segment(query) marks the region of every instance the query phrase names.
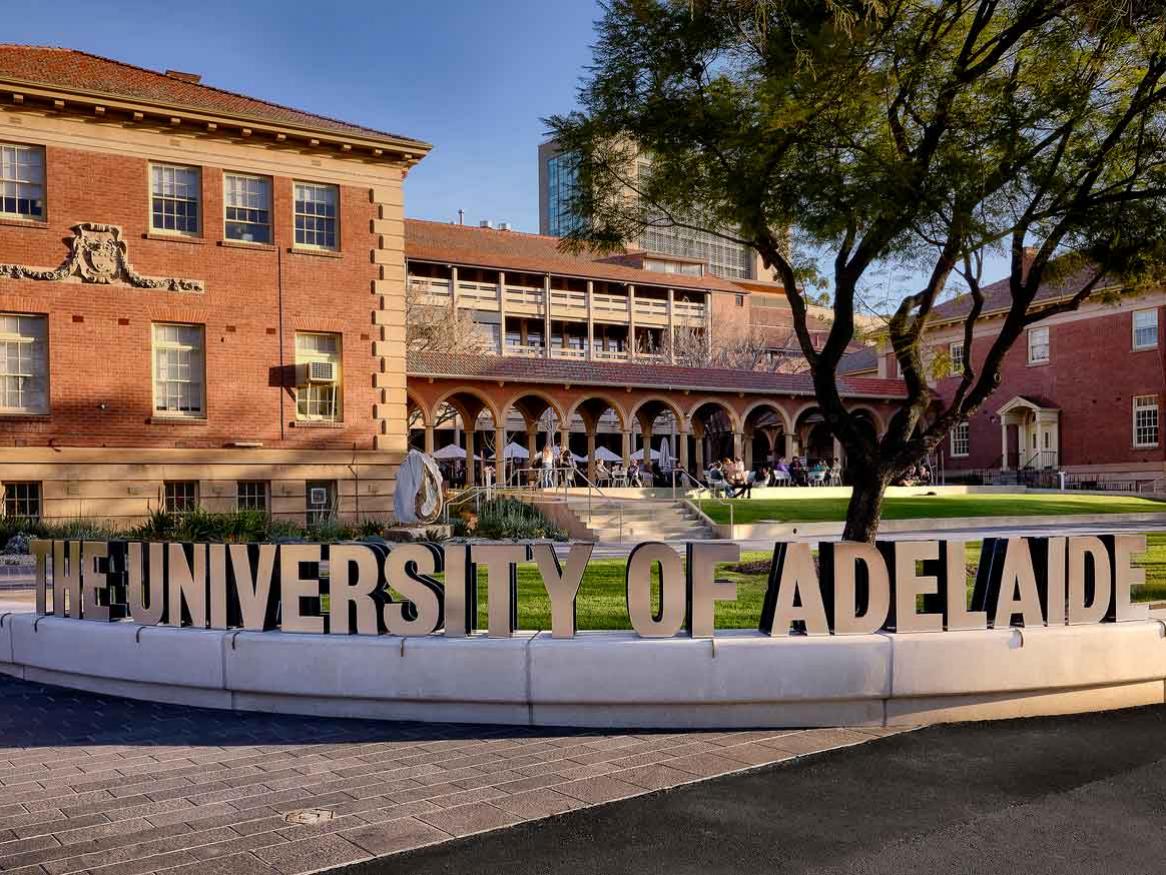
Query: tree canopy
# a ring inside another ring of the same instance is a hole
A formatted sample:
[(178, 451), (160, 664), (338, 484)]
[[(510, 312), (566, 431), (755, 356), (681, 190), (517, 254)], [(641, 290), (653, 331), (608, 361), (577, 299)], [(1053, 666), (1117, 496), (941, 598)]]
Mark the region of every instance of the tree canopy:
[[(847, 536), (871, 539), (885, 483), (936, 447), (953, 425), (974, 413), (996, 388), (1004, 355), (1030, 324), (1079, 305), (1094, 293), (1132, 291), (1160, 281), (1166, 261), (1166, 35), (1162, 3), (1134, 0), (608, 0), (598, 26), (593, 65), (580, 90), (580, 111), (547, 120), (554, 136), (576, 159), (575, 213), (581, 218), (566, 245), (616, 247), (636, 238), (647, 226), (674, 223), (711, 231), (752, 245), (782, 280), (825, 419), (870, 481), (857, 484)], [(855, 332), (855, 305), (862, 283), (879, 265), (897, 259), (923, 266), (924, 281), (896, 297), (887, 331), (908, 393), (881, 440), (846, 415), (835, 370)], [(952, 275), (963, 277), (974, 301), (965, 323), (964, 361), (953, 364), (959, 388), (940, 406), (929, 384), (920, 339)], [(980, 281), (984, 256), (996, 250), (1010, 259), (1010, 307), (983, 360), (972, 361), (972, 327), (981, 312)], [(817, 274), (821, 251), (829, 252), (833, 321), (825, 344), (816, 350), (806, 320), (806, 283)], [(1075, 277), (1072, 293), (1051, 306), (1034, 307), (1041, 282)]]

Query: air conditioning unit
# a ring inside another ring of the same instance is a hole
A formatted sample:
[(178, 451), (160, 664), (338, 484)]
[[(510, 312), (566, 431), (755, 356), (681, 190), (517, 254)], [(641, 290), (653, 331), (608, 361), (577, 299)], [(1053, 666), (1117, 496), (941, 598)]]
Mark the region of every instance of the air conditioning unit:
[(336, 382), (336, 368), (333, 362), (316, 361), (308, 363), (306, 367), (306, 381), (309, 383), (332, 383)]
[(328, 489), (321, 487), (314, 487), (309, 490), (308, 497), (309, 505), (315, 508), (328, 506)]

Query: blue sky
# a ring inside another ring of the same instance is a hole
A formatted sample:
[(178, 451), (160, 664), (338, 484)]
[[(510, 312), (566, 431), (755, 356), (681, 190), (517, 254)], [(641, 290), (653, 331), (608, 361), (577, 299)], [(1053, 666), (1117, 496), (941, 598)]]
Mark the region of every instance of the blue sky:
[[(573, 109), (579, 80), (591, 60), (592, 26), (600, 11), (596, 0), (396, 0), (307, 3), (267, 0), (160, 3), (155, 0), (114, 0), (96, 6), (89, 0), (22, 3), (20, 15), (6, 16), (4, 41), (72, 47), (154, 69), (176, 69), (203, 74), (204, 83), (428, 141), (436, 148), (410, 174), (406, 184), (406, 213), (411, 217), (453, 221), (464, 208), (468, 225), (483, 219), (511, 222), (517, 230), (538, 231), (537, 145), (546, 137), (540, 118)], [(871, 278), (872, 299), (901, 287), (913, 291), (924, 275), (896, 269), (881, 278)], [(995, 259), (985, 279), (1006, 274), (1003, 262)]]
[(411, 217), (453, 220), (463, 207), (467, 223), (487, 219), (512, 222), (518, 230), (538, 231), (537, 145), (545, 138), (540, 118), (573, 108), (579, 78), (588, 62), (598, 5), (590, 0), (452, 0), (313, 3), (261, 0), (242, 3), (213, 0), (177, 4), (123, 0), (101, 3), (58, 0), (21, 4), (20, 15), (7, 15), (1, 41), (68, 46), (154, 69), (172, 68), (202, 74), (206, 83), (434, 143), (433, 153), (411, 172), (406, 184), (406, 210)]

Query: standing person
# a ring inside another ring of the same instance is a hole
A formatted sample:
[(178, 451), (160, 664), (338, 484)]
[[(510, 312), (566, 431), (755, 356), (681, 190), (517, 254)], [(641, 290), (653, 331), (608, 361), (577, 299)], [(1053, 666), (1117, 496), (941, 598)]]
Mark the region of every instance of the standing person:
[(554, 484), (554, 453), (549, 441), (544, 446), (541, 455), (542, 479), (541, 484), (543, 488), (553, 488)]

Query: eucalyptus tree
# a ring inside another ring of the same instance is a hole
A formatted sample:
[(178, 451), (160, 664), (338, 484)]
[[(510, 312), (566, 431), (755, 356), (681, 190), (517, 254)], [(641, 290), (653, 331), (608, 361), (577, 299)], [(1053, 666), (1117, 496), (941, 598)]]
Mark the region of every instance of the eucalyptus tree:
[[(1166, 258), (1166, 44), (1163, 3), (1146, 0), (608, 0), (598, 24), (593, 62), (580, 86), (580, 110), (546, 120), (549, 128), (575, 161), (576, 181), (571, 206), (580, 220), (564, 246), (613, 249), (635, 239), (650, 225), (677, 225), (707, 231), (754, 247), (782, 281), (824, 420), (845, 448), (854, 487), (844, 536), (851, 540), (873, 540), (887, 484), (936, 448), (952, 427), (979, 410), (998, 385), (1001, 361), (1029, 326), (1097, 296), (1129, 294), (1159, 281)], [(887, 264), (916, 264), (921, 279), (888, 302), (886, 332), (906, 391), (883, 435), (874, 435), (846, 410), (836, 368), (855, 332), (855, 310), (864, 288)], [(962, 280), (970, 297), (955, 393), (942, 401), (928, 380), (924, 331), (947, 286)], [(973, 329), (983, 309), (982, 264), (994, 250), (1010, 264), (1007, 310), (995, 335), (972, 343)], [(817, 277), (828, 284), (834, 317), (825, 343), (816, 349), (807, 322), (808, 290)], [(1065, 294), (1047, 305), (1037, 291), (1049, 282), (1065, 283)]]

